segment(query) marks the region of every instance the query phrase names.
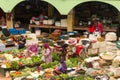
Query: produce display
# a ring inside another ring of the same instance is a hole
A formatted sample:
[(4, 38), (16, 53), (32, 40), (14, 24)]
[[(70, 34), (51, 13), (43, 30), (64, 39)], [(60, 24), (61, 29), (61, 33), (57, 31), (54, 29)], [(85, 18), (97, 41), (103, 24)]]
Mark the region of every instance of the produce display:
[[(99, 80), (107, 80), (107, 78), (113, 78), (113, 80), (116, 79), (116, 80), (120, 78), (120, 73), (118, 72), (116, 72), (120, 70), (120, 61), (119, 57), (120, 51), (118, 47), (117, 49), (117, 44), (114, 43), (116, 42), (112, 42), (109, 40), (104, 39), (100, 37), (99, 37), (94, 40), (92, 40), (88, 38), (87, 39), (90, 43), (89, 47), (87, 47), (81, 43), (79, 42), (82, 40), (87, 38), (80, 37), (78, 40), (78, 36), (77, 38), (68, 38), (68, 40), (54, 41), (51, 40), (47, 41), (47, 38), (41, 39), (39, 40), (46, 40), (44, 41), (48, 43), (49, 43), (52, 53), (52, 62), (46, 63), (44, 57), (45, 59), (44, 53), (43, 42), (41, 41), (39, 43), (39, 45), (35, 44), (33, 44), (30, 46), (27, 45), (26, 48), (18, 50), (19, 49), (15, 49), (8, 51), (0, 52), (0, 60), (1, 70), (9, 70), (8, 72), (13, 79), (23, 80), (21, 79), (30, 80), (97, 80), (99, 77)], [(59, 74), (54, 74), (54, 71), (61, 67), (61, 61), (61, 57), (63, 53), (61, 51), (63, 50), (61, 46), (61, 44), (65, 44), (64, 43), (68, 44), (67, 50), (66, 53), (67, 51), (64, 62), (67, 66), (66, 70), (67, 69), (66, 73), (63, 72)], [(76, 46), (79, 46), (83, 46), (83, 52), (81, 53), (80, 52), (80, 56), (76, 54)], [(32, 49), (33, 53), (31, 55), (30, 52)], [(86, 54), (84, 52), (87, 52), (85, 57), (82, 54)], [(0, 70), (0, 72), (1, 74), (2, 72)], [(60, 49), (60, 50), (58, 49), (59, 47)], [(97, 55), (92, 55), (95, 54)], [(87, 54), (88, 52), (88, 56)]]

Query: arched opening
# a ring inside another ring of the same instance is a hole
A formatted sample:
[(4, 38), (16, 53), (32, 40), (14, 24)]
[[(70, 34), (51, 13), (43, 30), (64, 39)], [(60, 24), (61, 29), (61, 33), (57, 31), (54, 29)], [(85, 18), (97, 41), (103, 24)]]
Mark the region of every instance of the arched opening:
[(20, 22), (21, 24), (20, 28), (21, 27), (25, 27), (24, 28), (28, 29), (29, 23), (30, 25), (30, 20), (32, 17), (36, 17), (36, 21), (38, 19), (39, 21), (40, 15), (40, 14), (44, 14), (42, 15), (46, 16), (45, 19), (54, 19), (58, 20), (62, 17), (56, 8), (50, 4), (42, 0), (26, 0), (22, 2), (15, 6), (15, 7), (12, 12), (14, 13), (14, 25), (16, 22)]
[(6, 16), (3, 10), (0, 8), (0, 26), (5, 26), (6, 24), (6, 19), (5, 21), (6, 17)]
[(100, 21), (104, 23), (104, 28), (116, 28), (119, 23), (118, 17), (118, 13), (119, 11), (113, 6), (109, 4), (101, 2), (95, 1), (88, 1), (90, 2), (85, 2), (80, 4), (75, 7), (74, 8), (75, 14), (75, 18), (74, 22), (75, 20), (74, 24), (75, 26), (79, 26), (81, 25), (85, 27), (87, 27), (88, 23), (91, 19), (93, 17), (97, 17)]

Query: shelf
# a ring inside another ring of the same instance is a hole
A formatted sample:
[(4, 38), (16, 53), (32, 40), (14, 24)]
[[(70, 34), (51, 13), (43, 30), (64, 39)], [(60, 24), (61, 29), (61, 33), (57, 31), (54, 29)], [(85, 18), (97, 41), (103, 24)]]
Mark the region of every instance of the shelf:
[[(42, 25), (44, 26), (36, 25), (31, 25), (30, 23), (29, 28), (29, 29), (32, 28), (36, 28), (34, 27), (38, 28), (42, 28), (53, 29), (67, 29), (67, 27), (62, 27), (54, 26)], [(74, 26), (73, 30), (88, 30), (88, 28), (86, 27), (82, 27), (84, 26), (80, 27), (82, 26)], [(109, 31), (114, 32), (117, 30), (115, 29), (111, 29), (113, 28), (109, 29), (103, 29), (103, 31), (111, 32)]]
[(63, 27), (53, 26), (49, 25), (51, 26), (45, 25), (41, 25), (43, 26), (37, 25), (31, 25), (30, 23), (29, 28), (29, 29), (33, 27), (39, 28), (43, 28), (56, 29), (67, 29), (67, 27)]

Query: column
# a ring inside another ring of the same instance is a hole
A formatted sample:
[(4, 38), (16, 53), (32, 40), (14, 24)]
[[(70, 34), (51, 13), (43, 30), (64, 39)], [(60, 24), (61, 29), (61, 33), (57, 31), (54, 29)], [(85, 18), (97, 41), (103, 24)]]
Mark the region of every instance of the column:
[(11, 17), (11, 13), (6, 13), (6, 24), (7, 28), (11, 28), (12, 27), (11, 24), (12, 26)]
[(74, 19), (74, 10), (71, 10), (67, 17), (67, 32), (72, 32), (73, 31)]

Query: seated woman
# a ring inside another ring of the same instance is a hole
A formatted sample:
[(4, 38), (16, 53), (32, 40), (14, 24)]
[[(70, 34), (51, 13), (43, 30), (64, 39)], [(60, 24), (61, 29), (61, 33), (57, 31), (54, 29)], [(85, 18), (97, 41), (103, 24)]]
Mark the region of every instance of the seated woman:
[(26, 42), (26, 38), (25, 37), (21, 35), (18, 40), (19, 49), (21, 49), (25, 47)]
[(61, 57), (60, 62), (60, 66), (53, 71), (54, 74), (57, 75), (61, 74), (62, 73), (66, 73), (67, 71), (67, 66), (65, 62), (63, 57)]
[(37, 55), (39, 53), (39, 49), (37, 44), (31, 44), (33, 45), (29, 45), (27, 49), (27, 57), (29, 57)]

